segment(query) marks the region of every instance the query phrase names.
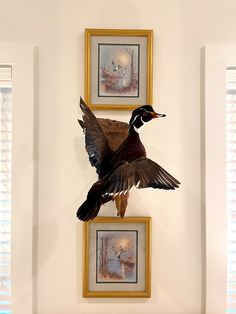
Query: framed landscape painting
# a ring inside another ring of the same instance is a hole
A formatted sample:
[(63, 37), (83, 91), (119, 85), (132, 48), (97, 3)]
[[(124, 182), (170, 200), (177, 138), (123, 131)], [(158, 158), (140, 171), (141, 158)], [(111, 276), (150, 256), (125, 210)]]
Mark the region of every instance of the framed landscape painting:
[(83, 297), (150, 297), (150, 228), (151, 218), (147, 217), (128, 217), (124, 218), (102, 217), (98, 217), (94, 220), (84, 224), (84, 270)]
[(88, 105), (94, 109), (133, 109), (138, 106), (152, 103), (152, 30), (139, 30), (85, 29), (85, 99)]

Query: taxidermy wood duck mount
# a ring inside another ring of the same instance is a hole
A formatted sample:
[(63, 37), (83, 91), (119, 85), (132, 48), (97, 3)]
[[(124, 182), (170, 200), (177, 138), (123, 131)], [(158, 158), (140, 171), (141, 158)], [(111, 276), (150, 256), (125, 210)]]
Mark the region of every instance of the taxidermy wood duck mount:
[(98, 181), (94, 183), (88, 192), (86, 201), (79, 207), (77, 214), (78, 219), (85, 221), (92, 220), (98, 215), (101, 205), (106, 203), (112, 200), (116, 202), (117, 211), (117, 215), (123, 217), (125, 214), (129, 192), (135, 187), (139, 189), (146, 188), (173, 190), (179, 187), (180, 182), (172, 176), (159, 165), (150, 159), (146, 157), (146, 152), (138, 134), (144, 125), (153, 119), (158, 118), (165, 117), (165, 114), (156, 113), (151, 105), (145, 105), (138, 108), (133, 111), (130, 119), (129, 124), (113, 120), (96, 118), (84, 101), (80, 97), (80, 107), (83, 113), (82, 120), (77, 120), (83, 129), (85, 136), (85, 147), (88, 154), (91, 165), (95, 167), (98, 175)]

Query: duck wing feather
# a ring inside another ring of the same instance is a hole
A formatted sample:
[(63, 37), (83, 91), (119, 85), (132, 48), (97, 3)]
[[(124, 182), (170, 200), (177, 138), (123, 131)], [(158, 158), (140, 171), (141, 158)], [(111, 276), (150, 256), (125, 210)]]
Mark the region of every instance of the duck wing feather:
[(159, 165), (150, 159), (143, 157), (145, 158), (140, 158), (132, 162), (127, 162), (123, 164), (118, 167), (111, 173), (104, 177), (104, 187), (103, 194), (106, 195), (108, 194), (113, 195), (125, 193), (129, 191), (134, 187), (139, 189), (146, 188), (155, 188), (169, 190), (173, 190), (179, 187), (180, 182), (171, 175)]
[(85, 102), (80, 97), (80, 107), (83, 113), (82, 120), (78, 120), (79, 124), (83, 129), (85, 136), (85, 147), (87, 152), (89, 156), (89, 160), (92, 166), (95, 166), (98, 174), (100, 174), (102, 164), (113, 152), (109, 144), (108, 140), (101, 127), (97, 119)]

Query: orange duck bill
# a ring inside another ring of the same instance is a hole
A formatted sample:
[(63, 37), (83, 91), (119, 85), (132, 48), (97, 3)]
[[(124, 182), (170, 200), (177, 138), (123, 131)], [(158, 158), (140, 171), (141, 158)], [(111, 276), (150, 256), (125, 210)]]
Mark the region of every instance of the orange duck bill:
[(153, 118), (157, 118), (166, 117), (166, 114), (162, 114), (154, 112), (151, 113)]

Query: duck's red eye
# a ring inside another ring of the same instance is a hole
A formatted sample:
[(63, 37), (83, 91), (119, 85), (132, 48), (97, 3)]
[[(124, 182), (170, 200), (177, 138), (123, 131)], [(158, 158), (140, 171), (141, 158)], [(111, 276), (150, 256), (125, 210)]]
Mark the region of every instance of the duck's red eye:
[(147, 116), (147, 112), (143, 112), (143, 116)]

